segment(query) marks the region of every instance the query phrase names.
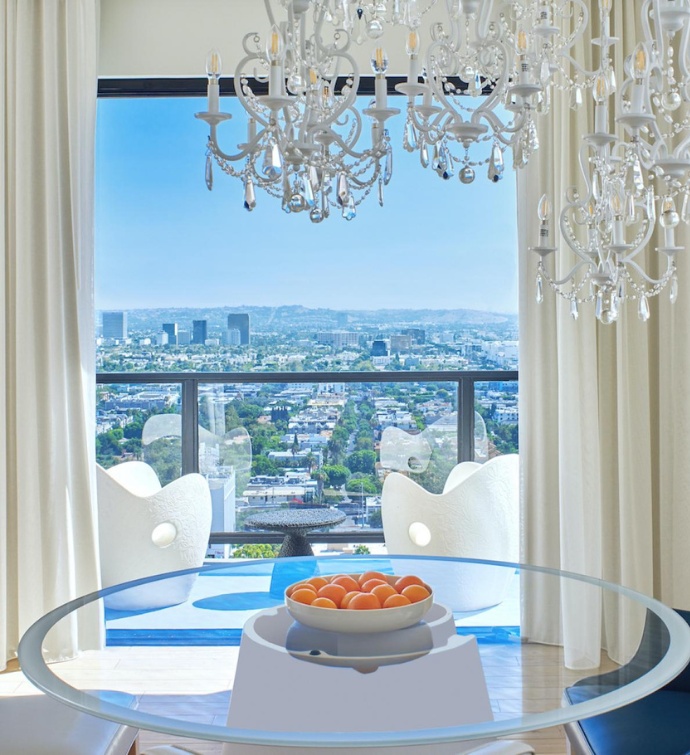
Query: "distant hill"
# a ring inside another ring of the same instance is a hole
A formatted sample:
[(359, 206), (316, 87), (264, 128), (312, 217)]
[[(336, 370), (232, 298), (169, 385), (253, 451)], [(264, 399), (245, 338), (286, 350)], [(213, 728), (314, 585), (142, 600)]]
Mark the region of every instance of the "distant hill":
[(453, 326), (475, 328), (485, 326), (504, 328), (517, 328), (517, 315), (465, 309), (409, 309), (335, 310), (294, 305), (273, 307), (249, 306), (244, 307), (172, 308), (144, 309), (127, 310), (129, 331), (142, 331), (159, 330), (163, 322), (177, 322), (181, 329), (191, 329), (193, 320), (207, 320), (209, 328), (220, 329), (226, 327), (227, 314), (240, 312), (249, 313), (252, 332), (295, 330), (377, 329), (385, 327), (416, 327), (446, 329)]

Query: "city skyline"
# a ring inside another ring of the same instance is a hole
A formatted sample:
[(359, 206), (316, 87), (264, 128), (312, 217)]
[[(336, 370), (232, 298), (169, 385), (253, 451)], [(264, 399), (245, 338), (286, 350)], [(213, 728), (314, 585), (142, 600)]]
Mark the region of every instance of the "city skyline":
[[(465, 309), (513, 314), (517, 313), (517, 252), (514, 175), (507, 167), (505, 180), (493, 185), (485, 178), (485, 166), (478, 167), (475, 183), (464, 187), (456, 177), (447, 182), (419, 166), (417, 159), (401, 149), (402, 116), (390, 128), (396, 154), (394, 172), (383, 209), (371, 198), (358, 208), (358, 217), (349, 223), (336, 216), (316, 226), (305, 217), (282, 214), (276, 200), (258, 191), (256, 209), (248, 214), (242, 207), (242, 183), (216, 170), (214, 190), (209, 194), (203, 181), (205, 132), (192, 113), (206, 107), (202, 98), (100, 100), (97, 142), (96, 245), (96, 306), (99, 311), (189, 307), (303, 306), (354, 311), (388, 309)], [(231, 143), (230, 126), (220, 132), (221, 146)], [(244, 118), (239, 112), (231, 123), (243, 130)], [(222, 107), (237, 110), (237, 103), (223, 97)]]

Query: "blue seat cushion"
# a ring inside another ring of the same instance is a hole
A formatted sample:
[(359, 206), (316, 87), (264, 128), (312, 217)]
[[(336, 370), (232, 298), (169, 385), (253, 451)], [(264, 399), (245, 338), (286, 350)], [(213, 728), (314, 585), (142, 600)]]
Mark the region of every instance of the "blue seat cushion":
[[(646, 697), (621, 708), (578, 722), (593, 752), (597, 755), (687, 755), (690, 751), (690, 693), (664, 688)], [(572, 705), (587, 700), (606, 691), (599, 685), (570, 687), (565, 693)]]

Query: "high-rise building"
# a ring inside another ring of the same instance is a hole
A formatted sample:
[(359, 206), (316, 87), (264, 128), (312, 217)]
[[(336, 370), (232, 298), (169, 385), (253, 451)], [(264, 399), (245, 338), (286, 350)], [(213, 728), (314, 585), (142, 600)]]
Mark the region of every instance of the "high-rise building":
[(318, 343), (331, 346), (337, 350), (346, 348), (351, 346), (356, 348), (359, 344), (360, 334), (355, 332), (334, 331), (336, 332), (320, 332), (316, 334), (316, 339)]
[(392, 353), (396, 353), (409, 351), (411, 347), (412, 337), (409, 335), (396, 334), (390, 336), (390, 349)]
[(162, 328), (163, 332), (167, 333), (168, 337), (168, 345), (177, 345), (178, 341), (178, 323), (163, 323)]
[(192, 344), (197, 344), (204, 345), (204, 344), (208, 337), (207, 330), (207, 320), (193, 320), (192, 339)]
[(177, 335), (177, 341), (178, 345), (190, 345), (192, 336), (189, 330), (179, 329)]
[(235, 314), (229, 314), (227, 320), (227, 330), (236, 329), (240, 331), (240, 345), (250, 345), (250, 330), (249, 313), (237, 313)]
[(239, 346), (241, 343), (241, 336), (240, 331), (236, 328), (231, 328), (226, 330), (223, 334), (222, 341), (223, 345), (232, 346)]
[(374, 356), (388, 356), (388, 346), (385, 340), (381, 339), (377, 339), (372, 342), (371, 355)]
[(127, 338), (127, 313), (122, 311), (104, 311), (102, 314), (102, 336), (106, 339), (112, 339), (123, 340)]
[(425, 343), (426, 334), (424, 329), (418, 328), (409, 328), (402, 330), (402, 334), (411, 336), (414, 343), (421, 344)]

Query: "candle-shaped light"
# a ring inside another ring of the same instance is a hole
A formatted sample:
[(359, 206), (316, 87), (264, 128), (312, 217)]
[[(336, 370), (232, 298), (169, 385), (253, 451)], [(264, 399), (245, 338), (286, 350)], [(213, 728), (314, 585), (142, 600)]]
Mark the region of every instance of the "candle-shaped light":
[(608, 99), (610, 95), (609, 82), (605, 73), (601, 73), (595, 78), (592, 89), (592, 93), (595, 101), (595, 133), (608, 133)]
[(208, 79), (207, 91), (208, 101), (208, 113), (219, 113), (219, 79), (222, 68), (222, 64), (220, 55), (218, 51), (214, 49), (209, 52), (206, 59), (206, 71)]
[(671, 248), (675, 247), (675, 229), (678, 225), (680, 221), (679, 215), (676, 209), (674, 200), (671, 195), (665, 195), (662, 201), (661, 208), (661, 212), (659, 220), (660, 224), (664, 230), (665, 238), (665, 248)]
[(632, 55), (632, 71), (633, 81), (631, 95), (631, 113), (637, 113), (643, 112), (649, 67), (648, 66), (648, 57), (644, 43), (639, 43), (635, 48)]
[(374, 51), (371, 60), (372, 69), (375, 75), (375, 104), (377, 109), (385, 109), (387, 106), (387, 87), (385, 75), (388, 68), (388, 59), (383, 47), (377, 47)]
[(517, 34), (516, 39), (516, 51), (518, 56), (519, 78), (519, 84), (525, 84), (529, 83), (529, 64), (527, 59), (528, 45), (528, 38), (524, 29), (520, 29)]
[(541, 3), (539, 14), (539, 19), (542, 26), (550, 26), (550, 5), (548, 1)]
[(617, 246), (624, 243), (623, 219), (624, 203), (619, 192), (615, 189), (611, 194), (609, 203), (613, 218), (612, 227), (612, 244)]
[(607, 40), (610, 36), (610, 22), (611, 0), (600, 0), (599, 7), (600, 7), (601, 27), (601, 37)]
[(279, 96), (284, 93), (283, 62), (285, 47), (283, 38), (277, 26), (273, 25), (266, 50), (268, 59), (270, 63), (269, 86), (269, 96)]
[(539, 202), (537, 214), (540, 221), (539, 239), (538, 248), (545, 248), (550, 247), (550, 221), (552, 210), (551, 203), (547, 194), (543, 194)]
[(414, 30), (411, 30), (408, 35), (406, 46), (406, 52), (409, 57), (409, 67), (407, 81), (408, 83), (417, 84), (418, 82), (419, 70), (419, 54), (420, 42), (418, 33)]

